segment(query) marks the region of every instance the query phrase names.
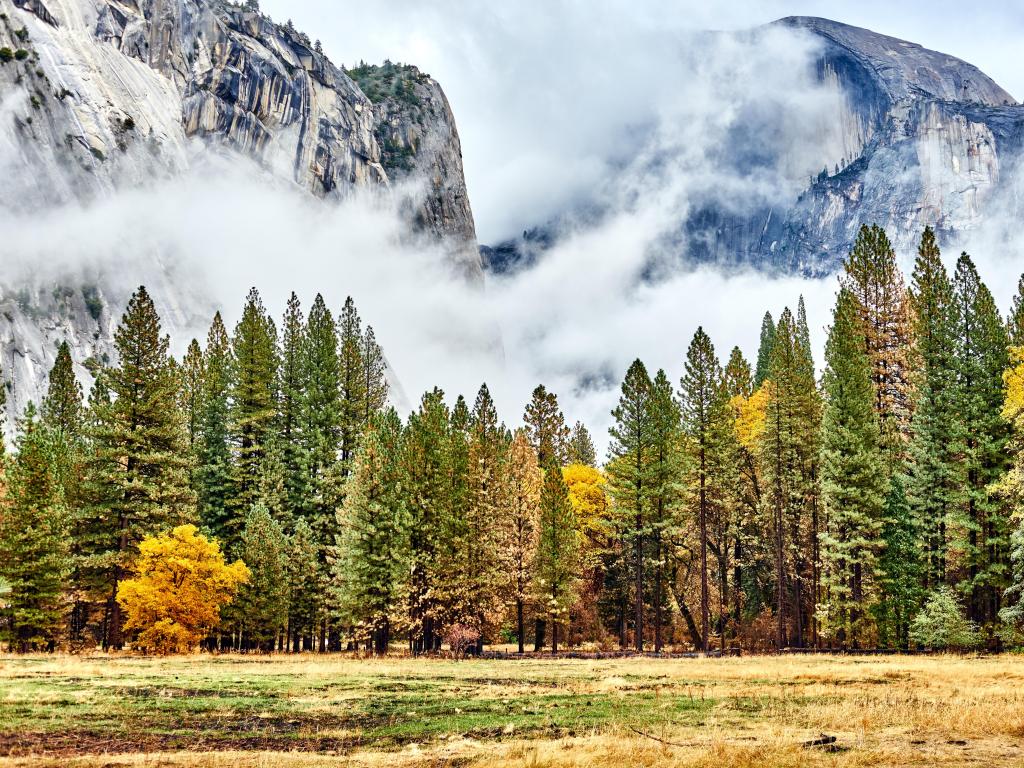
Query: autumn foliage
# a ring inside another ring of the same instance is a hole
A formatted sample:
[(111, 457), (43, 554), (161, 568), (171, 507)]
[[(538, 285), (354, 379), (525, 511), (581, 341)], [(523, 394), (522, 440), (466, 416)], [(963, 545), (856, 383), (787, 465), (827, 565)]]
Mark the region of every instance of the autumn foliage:
[(198, 534), (194, 524), (175, 527), (170, 533), (145, 538), (139, 545), (139, 554), (135, 564), (135, 577), (121, 582), (116, 596), (127, 617), (124, 628), (128, 632), (138, 632), (136, 646), (143, 650), (160, 654), (190, 652), (220, 622), (220, 609), (232, 600), (240, 585), (248, 581), (251, 572), (242, 561), (227, 564), (218, 543)]

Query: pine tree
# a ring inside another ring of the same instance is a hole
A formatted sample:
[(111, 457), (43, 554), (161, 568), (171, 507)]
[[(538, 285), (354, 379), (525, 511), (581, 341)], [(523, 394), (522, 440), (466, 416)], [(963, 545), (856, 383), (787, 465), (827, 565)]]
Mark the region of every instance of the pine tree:
[(310, 501), (309, 456), (307, 433), (307, 398), (315, 383), (311, 381), (307, 339), (308, 333), (298, 297), (294, 292), (289, 297), (281, 325), (280, 352), (280, 393), (277, 416), (279, 439), (278, 446), (280, 455), (284, 489), (284, 503), (280, 519), (286, 530), (291, 530), (295, 520), (307, 513)]
[(7, 496), (0, 515), (0, 575), (10, 590), (3, 612), (8, 622), (7, 640), (12, 648), (22, 652), (33, 650), (52, 650), (58, 641), (64, 613), (63, 593), (65, 581), (70, 571), (69, 532), (69, 514), (61, 481), (61, 456), (63, 434), (56, 429), (37, 422), (34, 406), (30, 403), (20, 423), (16, 454), (7, 477)]
[(1024, 274), (1022, 274), (1018, 282), (1018, 289), (1016, 294), (1013, 299), (1011, 311), (1007, 319), (1007, 330), (1010, 341), (1013, 346), (1024, 346)]
[(768, 378), (770, 373), (771, 360), (775, 337), (776, 325), (770, 312), (766, 312), (762, 320), (759, 346), (754, 377), (754, 387), (757, 388), (763, 385)]
[(107, 402), (98, 401), (89, 436), (93, 447), (87, 462), (87, 500), (83, 511), (93, 527), (89, 566), (99, 573), (99, 580), (106, 593), (105, 646), (118, 648), (122, 645), (121, 610), (116, 598), (117, 584), (125, 575), (134, 548), (143, 537), (192, 518), (196, 500), (189, 483), (191, 467), (183, 421), (178, 405), (177, 385), (170, 366), (169, 339), (161, 334), (159, 316), (145, 288), (141, 286), (132, 296), (114, 339), (120, 365), (105, 371), (102, 377), (113, 398)]
[(952, 286), (942, 262), (933, 230), (928, 227), (923, 234), (914, 268), (910, 293), (915, 363), (917, 370), (914, 405), (908, 454), (906, 488), (908, 502), (921, 538), (923, 587), (926, 591), (945, 583), (947, 566), (947, 526), (961, 493), (964, 482), (960, 459), (962, 439), (961, 423), (956, 411), (956, 379), (954, 353), (955, 327)]
[(231, 495), (231, 458), (229, 444), (229, 394), (233, 387), (233, 367), (230, 341), (219, 312), (214, 315), (203, 356), (205, 373), (201, 403), (198, 438), (196, 446), (197, 466), (195, 475), (200, 522), (223, 543), (238, 531), (230, 522), (228, 506)]
[(288, 605), (288, 542), (280, 525), (263, 504), (258, 502), (246, 517), (239, 544), (239, 555), (250, 571), (249, 581), (239, 590), (238, 596), (228, 611), (239, 631), (241, 648), (273, 651), (286, 624)]
[(306, 388), (303, 405), (304, 419), (303, 435), (307, 468), (307, 498), (305, 502), (312, 528), (323, 544), (332, 546), (337, 535), (336, 510), (340, 505), (340, 494), (335, 486), (335, 468), (343, 449), (343, 420), (345, 406), (342, 397), (342, 381), (338, 350), (338, 328), (322, 297), (317, 295), (306, 323), (305, 342), (307, 351)]
[(724, 384), (727, 396), (731, 399), (735, 397), (749, 398), (753, 394), (754, 384), (750, 366), (739, 347), (734, 347), (730, 353), (730, 357), (724, 371)]
[(257, 290), (253, 288), (248, 295), (241, 319), (236, 327), (231, 341), (233, 367), (229, 431), (232, 454), (232, 493), (229, 505), (230, 513), (224, 533), (227, 552), (232, 552), (245, 517), (258, 501), (260, 470), (267, 442), (272, 433), (277, 414), (278, 369), (276, 329), (264, 306)]
[(339, 512), (338, 558), (334, 564), (333, 583), (337, 586), (342, 619), (354, 629), (355, 637), (371, 641), (375, 653), (387, 653), (393, 626), (399, 617), (409, 568), (409, 523), (405, 499), (402, 493), (402, 424), (396, 412), (391, 409), (373, 417), (357, 456), (343, 507)]
[[(787, 625), (791, 630), (790, 639), (798, 646), (803, 645), (816, 596), (814, 566), (817, 559), (814, 544), (817, 538), (816, 477), (817, 438), (820, 416), (810, 351), (803, 339), (804, 333), (787, 307), (780, 317), (773, 344), (769, 377), (765, 385), (768, 389), (765, 424), (760, 439), (765, 488), (765, 501), (771, 514), (770, 532), (774, 543), (776, 632), (776, 642), (780, 648), (787, 642)], [(812, 581), (812, 589), (807, 589), (807, 580)]]
[(921, 587), (922, 571), (922, 557), (918, 527), (909, 506), (901, 477), (895, 475), (890, 487), (883, 516), (884, 522), (881, 537), (884, 544), (878, 564), (879, 583), (882, 596), (875, 609), (882, 644), (903, 649), (909, 648), (910, 622), (920, 606), (923, 595)]
[(205, 360), (201, 349), (197, 340), (193, 339), (190, 344), (180, 367), (180, 384), (179, 403), (185, 423), (187, 441), (190, 451), (194, 451), (200, 436), (202, 416), (202, 395), (205, 382)]
[(537, 454), (539, 465), (544, 466), (550, 458), (560, 465), (566, 464), (568, 442), (570, 433), (558, 404), (557, 395), (548, 391), (544, 385), (539, 385), (533, 391), (530, 403), (526, 407), (523, 419), (533, 448)]
[(542, 473), (537, 464), (536, 457), (525, 431), (521, 429), (516, 431), (507, 455), (500, 513), (503, 546), (499, 549), (499, 562), (510, 586), (510, 600), (515, 604), (518, 653), (523, 654), (525, 639), (525, 612), (527, 604), (534, 592), (532, 581), (534, 561), (538, 544), (540, 492), (542, 483)]
[(872, 379), (875, 389), (875, 406), (884, 443), (890, 459), (902, 459), (909, 434), (912, 395), (910, 363), (908, 357), (910, 346), (910, 328), (906, 290), (893, 249), (884, 230), (876, 225), (863, 225), (845, 264), (841, 285), (850, 292), (857, 302), (863, 334), (864, 349), (872, 369)]
[(409, 616), (412, 626), (411, 643), (413, 652), (429, 652), (440, 646), (439, 608), (434, 595), (436, 578), (435, 559), (451, 505), (450, 432), (450, 413), (444, 402), (444, 392), (436, 388), (423, 396), (419, 409), (410, 415), (404, 443), (403, 459), (410, 528), (410, 578), (408, 592)]
[[(642, 652), (644, 636), (644, 613), (645, 552), (648, 544), (649, 527), (649, 465), (652, 455), (651, 380), (643, 363), (638, 359), (631, 364), (623, 382), (618, 406), (612, 412), (614, 424), (609, 431), (611, 439), (608, 465), (609, 491), (615, 503), (618, 532), (629, 552), (631, 577), (633, 582), (634, 628), (634, 643), (637, 650)], [(624, 634), (620, 626), (620, 637)]]
[(340, 445), (342, 475), (347, 476), (351, 470), (351, 463), (355, 455), (367, 413), (366, 366), (363, 355), (364, 343), (361, 321), (352, 297), (347, 297), (337, 326), (340, 335), (339, 350), (339, 379), (341, 390)]
[(570, 609), (576, 596), (579, 562), (579, 547), (575, 515), (561, 470), (552, 457), (543, 468), (544, 476), (540, 497), (539, 534), (537, 551), (534, 563), (534, 580), (538, 609), (547, 625), (551, 627), (551, 646), (553, 654), (558, 652), (560, 628), (567, 623)]
[(362, 353), (363, 372), (364, 408), (362, 420), (364, 427), (369, 425), (371, 419), (375, 414), (384, 410), (388, 403), (389, 385), (386, 377), (387, 365), (380, 347), (377, 342), (373, 326), (367, 325), (363, 338)]
[(826, 368), (823, 380), (825, 403), (822, 427), (822, 483), (827, 520), (824, 532), (820, 536), (824, 569), (825, 602), (819, 609), (830, 633), (845, 647), (858, 647), (870, 634), (871, 603), (877, 596), (877, 571), (886, 483), (878, 416), (875, 407), (877, 395), (872, 380), (872, 367), (863, 345), (864, 332), (857, 299), (844, 287), (840, 291), (834, 311), (832, 326), (826, 347)]
[[(48, 389), (43, 401), (41, 423), (52, 433), (54, 465), (64, 502), (70, 510), (78, 509), (80, 501), (82, 466), (85, 445), (83, 437), (84, 415), (82, 387), (75, 376), (69, 348), (66, 342), (62, 342), (53, 367), (50, 372)], [(69, 513), (68, 526), (70, 562), (72, 566), (69, 576), (72, 587), (69, 591), (72, 604), (70, 620), (70, 639), (77, 644), (87, 622), (88, 604), (79, 589), (81, 581), (77, 566), (81, 561), (82, 532), (77, 524), (82, 522), (81, 515), (76, 516)]]
[[(654, 650), (660, 653), (664, 644), (665, 608), (668, 604), (669, 576), (674, 545), (683, 535), (679, 512), (683, 493), (681, 478), (684, 473), (684, 458), (681, 448), (682, 441), (680, 407), (674, 395), (672, 384), (663, 370), (659, 370), (651, 384), (649, 401), (650, 429), (650, 445), (646, 492), (649, 502), (650, 553), (653, 566)], [(681, 609), (687, 610), (682, 602)]]
[(462, 559), (462, 577), (467, 583), (467, 624), (480, 633), (477, 650), (482, 653), (485, 636), (494, 633), (501, 618), (500, 586), (503, 575), (499, 571), (500, 528), (494, 523), (500, 516), (506, 455), (503, 429), (498, 420), (497, 411), (487, 385), (483, 384), (477, 394), (470, 417), (467, 483), (469, 496), (466, 508), (465, 530), (467, 534)]
[(717, 463), (712, 455), (717, 451), (715, 427), (721, 420), (725, 407), (721, 382), (722, 371), (712, 343), (700, 326), (689, 346), (684, 375), (681, 382), (682, 422), (694, 456), (694, 486), (697, 494), (695, 516), (698, 528), (701, 635), (701, 650), (707, 651), (709, 647), (710, 615), (710, 598), (708, 578), (708, 519), (717, 494), (708, 488), (713, 469)]
[(60, 430), (71, 440), (77, 439), (81, 432), (83, 415), (83, 390), (75, 375), (68, 343), (65, 341), (60, 344), (53, 368), (50, 370), (48, 390), (42, 404), (41, 413), (43, 423), (51, 428)]
[(323, 603), (323, 585), (320, 578), (319, 561), (320, 548), (313, 532), (305, 518), (296, 519), (288, 546), (288, 633), (292, 652), (313, 648), (316, 628), (322, 619)]
[(597, 463), (596, 451), (590, 434), (583, 422), (577, 421), (572, 429), (567, 448), (567, 463), (595, 467)]
[(963, 463), (967, 483), (958, 511), (956, 549), (962, 553), (964, 568), (957, 574), (960, 588), (968, 598), (968, 614), (972, 620), (991, 629), (999, 613), (1002, 593), (1007, 586), (1009, 534), (1008, 517), (1000, 499), (993, 494), (992, 486), (1008, 468), (1006, 447), (1009, 437), (1008, 426), (1001, 416), (1004, 396), (1001, 373), (1009, 366), (1008, 339), (991, 294), (981, 281), (969, 256), (965, 252), (958, 261), (953, 281), (956, 324), (956, 361), (955, 410), (964, 424)]

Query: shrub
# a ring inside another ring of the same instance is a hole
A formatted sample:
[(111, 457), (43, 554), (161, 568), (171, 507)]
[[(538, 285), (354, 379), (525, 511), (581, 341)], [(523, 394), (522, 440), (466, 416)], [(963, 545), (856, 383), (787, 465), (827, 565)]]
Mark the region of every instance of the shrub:
[(471, 647), (475, 646), (480, 637), (480, 632), (473, 628), (459, 623), (455, 623), (446, 629), (443, 633), (443, 639), (449, 646), (453, 658), (458, 659), (463, 658)]
[(966, 650), (975, 648), (982, 642), (976, 625), (965, 617), (962, 608), (951, 589), (947, 587), (941, 587), (930, 594), (923, 607), (911, 623), (910, 638), (914, 643), (932, 650)]
[(14, 58), (14, 53), (11, 48), (7, 47), (2, 47), (0, 50), (0, 64), (4, 64), (13, 60)]
[(19, 61), (25, 60), (29, 55), (29, 51), (20, 48), (14, 52), (14, 58)]

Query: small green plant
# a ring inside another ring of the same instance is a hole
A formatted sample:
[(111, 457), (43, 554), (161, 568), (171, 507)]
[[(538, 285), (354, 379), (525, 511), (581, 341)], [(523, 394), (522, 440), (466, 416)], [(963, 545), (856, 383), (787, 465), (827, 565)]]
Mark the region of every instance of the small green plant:
[(23, 42), (29, 39), (29, 33), (26, 27), (23, 27), (15, 32), (16, 37)]
[(31, 106), (37, 110), (41, 108), (42, 104), (40, 100), (35, 94), (30, 97)]
[(976, 625), (965, 617), (961, 605), (951, 589), (947, 587), (941, 587), (929, 594), (927, 601), (911, 624), (910, 637), (914, 643), (931, 650), (968, 650), (980, 646), (981, 639)]
[(103, 301), (99, 294), (98, 288), (94, 285), (82, 287), (82, 295), (87, 309), (93, 320), (98, 322), (101, 317), (104, 305)]
[(14, 58), (19, 61), (22, 61), (28, 58), (29, 52), (25, 49), (20, 48), (14, 52)]
[(6, 64), (14, 59), (14, 52), (11, 48), (7, 47), (2, 47), (0, 50), (0, 64)]

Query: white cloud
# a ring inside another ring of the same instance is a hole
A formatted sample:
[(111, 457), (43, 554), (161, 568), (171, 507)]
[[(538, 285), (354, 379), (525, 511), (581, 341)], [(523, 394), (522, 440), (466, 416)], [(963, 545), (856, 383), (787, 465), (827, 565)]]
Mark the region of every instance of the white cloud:
[(287, 17), (324, 42), (327, 52), (340, 62), (399, 60), (416, 64), (440, 80), (453, 106), (462, 138), (468, 184), (482, 241), (492, 243), (541, 222), (572, 199), (589, 192), (617, 163), (632, 157), (634, 128), (682, 102), (692, 93), (690, 58), (702, 51), (694, 42), (694, 31), (705, 29), (745, 29), (788, 15), (820, 15), (900, 37), (961, 57), (977, 65), (1018, 96), (1024, 96), (1024, 80), (1017, 53), (1024, 28), (1024, 9), (998, 2), (964, 3), (957, 0), (866, 1), (855, 4), (833, 0), (735, 0), (726, 4), (688, 0), (525, 0), (515, 3), (478, 3), (461, 0), (391, 0), (386, 3), (339, 4), (331, 0), (263, 0), (263, 9), (282, 20)]

